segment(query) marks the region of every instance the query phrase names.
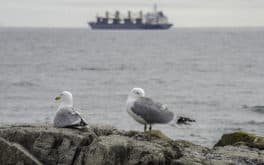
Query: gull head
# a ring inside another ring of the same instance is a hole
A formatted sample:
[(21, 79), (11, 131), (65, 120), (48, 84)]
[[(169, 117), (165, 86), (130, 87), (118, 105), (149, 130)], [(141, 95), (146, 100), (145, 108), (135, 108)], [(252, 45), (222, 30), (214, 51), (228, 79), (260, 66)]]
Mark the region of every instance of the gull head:
[(71, 93), (67, 91), (63, 91), (60, 95), (55, 98), (55, 100), (59, 101), (60, 100), (61, 101), (61, 105), (59, 106), (72, 106), (73, 104), (73, 97)]
[(130, 97), (136, 98), (143, 97), (145, 96), (145, 91), (141, 88), (134, 88), (130, 91), (129, 96)]

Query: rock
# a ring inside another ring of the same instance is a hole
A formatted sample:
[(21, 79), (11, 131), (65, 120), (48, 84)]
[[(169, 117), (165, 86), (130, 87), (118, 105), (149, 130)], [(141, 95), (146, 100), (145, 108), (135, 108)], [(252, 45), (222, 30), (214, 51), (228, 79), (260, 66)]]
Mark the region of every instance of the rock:
[(228, 160), (233, 163), (238, 164), (244, 165), (249, 164), (255, 165), (256, 164), (264, 164), (264, 137), (257, 136), (254, 134), (244, 132), (240, 131), (241, 132), (237, 132), (226, 134), (225, 133), (222, 137), (211, 151), (207, 156), (208, 159), (213, 159)]
[(172, 142), (172, 146), (175, 148), (178, 148), (179, 152), (181, 155), (179, 158), (173, 161), (175, 165), (200, 165), (204, 164), (203, 162), (205, 159), (205, 155), (210, 151), (209, 148), (200, 146), (183, 140), (177, 140)]
[(256, 148), (262, 150), (264, 149), (264, 137), (257, 136), (253, 134), (240, 131), (241, 132), (237, 132), (226, 134), (224, 134), (220, 140), (215, 144), (215, 146), (219, 146), (234, 145), (240, 145), (242, 144), (248, 146), (252, 148)]
[(13, 144), (9, 142), (2, 138), (0, 138), (0, 149), (1, 147), (0, 154), (0, 164), (2, 165), (6, 164), (15, 165), (25, 165), (29, 164), (36, 165), (42, 165), (35, 157), (30, 154), (19, 145), (17, 144)]
[(77, 130), (69, 129), (57, 129), (50, 126), (11, 126), (13, 127), (0, 128), (0, 136), (6, 140), (13, 143), (18, 144), (22, 146), (30, 153), (34, 156), (41, 162), (45, 164), (49, 164), (53, 165), (58, 164), (71, 164), (74, 160), (76, 152), (80, 146), (87, 145), (93, 141), (96, 136), (93, 132), (88, 132), (82, 133)]
[(259, 150), (255, 148), (251, 148), (243, 145), (238, 147), (239, 146), (234, 146), (228, 145), (230, 146), (218, 147), (214, 147), (206, 156), (207, 159), (212, 161), (218, 161), (220, 160), (230, 164), (249, 165), (263, 165), (264, 163), (264, 152), (263, 150)]
[(120, 134), (120, 131), (119, 131), (115, 128), (111, 126), (107, 125), (94, 125), (90, 126), (91, 130), (98, 136), (105, 136), (115, 134)]
[(88, 164), (100, 165), (103, 164), (115, 165), (128, 164), (135, 164), (139, 163), (144, 164), (165, 164), (166, 160), (166, 155), (165, 151), (174, 152), (158, 144), (154, 144), (150, 142), (144, 141), (138, 141), (127, 137), (116, 135), (111, 135), (109, 136), (102, 136), (96, 141), (88, 147), (82, 150), (84, 156), (81, 158)]
[(240, 133), (233, 133), (233, 136), (224, 135), (217, 145), (211, 149), (204, 147), (182, 140), (172, 140), (161, 132), (156, 130), (149, 132), (126, 131), (118, 130), (110, 126), (94, 125), (84, 129), (54, 128), (50, 125), (15, 125), (0, 127), (0, 165), (39, 165), (43, 164), (48, 165), (84, 165), (88, 164), (99, 165), (132, 165), (136, 164), (179, 165), (224, 165), (239, 164), (243, 165), (250, 164), (264, 164), (264, 152), (259, 145), (255, 148), (256, 144), (262, 144), (263, 139), (252, 134)]

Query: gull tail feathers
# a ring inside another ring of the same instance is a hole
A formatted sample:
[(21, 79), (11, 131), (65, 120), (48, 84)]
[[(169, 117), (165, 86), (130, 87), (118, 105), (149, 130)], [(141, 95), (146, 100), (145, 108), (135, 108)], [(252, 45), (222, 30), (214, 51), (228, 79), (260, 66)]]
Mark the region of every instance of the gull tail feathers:
[(197, 121), (193, 119), (188, 117), (182, 116), (177, 116), (175, 114), (173, 120), (168, 124), (172, 126), (172, 127), (176, 127), (178, 125), (192, 125), (190, 124)]
[(177, 126), (177, 117), (174, 113), (174, 116), (172, 120), (168, 123), (170, 126), (175, 127)]

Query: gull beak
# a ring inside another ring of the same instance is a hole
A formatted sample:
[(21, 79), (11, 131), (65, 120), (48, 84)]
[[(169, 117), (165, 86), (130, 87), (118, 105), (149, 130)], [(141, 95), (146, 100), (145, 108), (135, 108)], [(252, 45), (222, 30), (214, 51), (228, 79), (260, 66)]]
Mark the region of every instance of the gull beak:
[(55, 97), (55, 100), (60, 100), (61, 98), (62, 97), (59, 96)]

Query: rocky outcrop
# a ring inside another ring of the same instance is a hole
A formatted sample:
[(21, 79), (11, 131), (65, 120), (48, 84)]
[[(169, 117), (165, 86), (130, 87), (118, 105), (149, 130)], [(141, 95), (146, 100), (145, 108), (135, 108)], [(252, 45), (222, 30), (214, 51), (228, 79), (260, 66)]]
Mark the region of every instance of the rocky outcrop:
[(159, 131), (153, 131), (150, 133), (145, 133), (133, 131), (126, 131), (118, 130), (110, 126), (101, 126), (95, 125), (85, 129), (55, 128), (49, 125), (15, 125), (0, 127), (0, 164), (3, 165), (36, 165), (42, 164), (49, 165), (101, 165), (153, 164), (176, 165), (211, 165), (234, 164), (264, 164), (264, 150), (251, 144), (246, 146), (244, 142), (239, 141), (235, 143), (224, 143), (226, 136), (223, 136), (218, 145), (211, 149), (197, 145), (191, 143), (183, 140), (171, 140)]

